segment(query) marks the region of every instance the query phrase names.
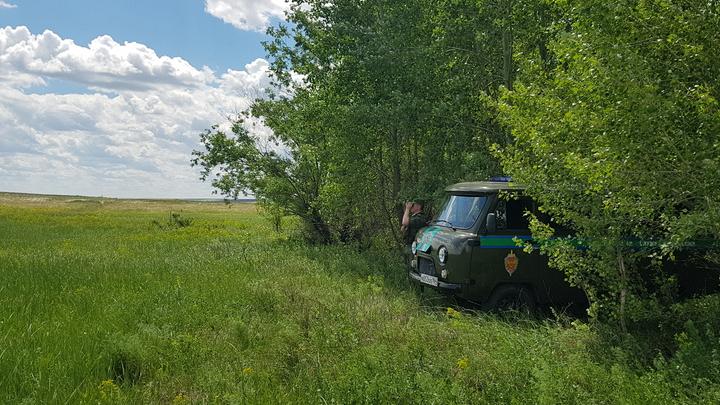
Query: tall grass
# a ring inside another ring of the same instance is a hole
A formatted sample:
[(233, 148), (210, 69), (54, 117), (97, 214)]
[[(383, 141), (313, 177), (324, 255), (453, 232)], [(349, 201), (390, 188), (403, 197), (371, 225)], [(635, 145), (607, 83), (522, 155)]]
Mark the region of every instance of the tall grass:
[[(715, 380), (681, 386), (663, 365), (643, 370), (631, 366), (624, 353), (607, 348), (594, 330), (581, 323), (497, 319), (491, 316), (447, 309), (447, 302), (422, 300), (406, 286), (402, 266), (392, 254), (380, 252), (361, 254), (350, 248), (306, 246), (285, 234), (276, 234), (250, 204), (233, 205), (100, 201), (47, 200), (39, 202), (7, 197), (0, 204), (0, 403), (205, 403), (641, 403), (714, 401), (720, 394)], [(173, 213), (188, 221), (186, 226), (162, 226)]]

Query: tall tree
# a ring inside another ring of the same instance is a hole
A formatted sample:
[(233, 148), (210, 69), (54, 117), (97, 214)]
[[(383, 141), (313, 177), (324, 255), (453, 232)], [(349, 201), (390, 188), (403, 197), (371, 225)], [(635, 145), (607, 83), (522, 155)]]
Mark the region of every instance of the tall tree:
[[(547, 249), (556, 265), (592, 293), (597, 308), (611, 308), (621, 317), (627, 307), (638, 306), (637, 298), (652, 296), (657, 287), (645, 290), (649, 259), (670, 256), (691, 241), (720, 237), (720, 111), (719, 107), (720, 45), (710, 33), (720, 29), (720, 10), (717, 2), (629, 1), (610, 2), (585, 0), (560, 3), (563, 15), (549, 49), (558, 62), (548, 73), (539, 54), (523, 60), (520, 77), (513, 90), (504, 94), (500, 117), (513, 133), (514, 144), (499, 150), (504, 168), (519, 181), (524, 182), (552, 216), (575, 227), (592, 249), (583, 251), (561, 243)], [(641, 251), (627, 242), (637, 239), (656, 241), (652, 247)]]
[[(332, 155), (325, 188), (321, 192), (321, 210), (338, 227), (359, 230), (375, 229), (396, 230), (403, 199), (422, 197), (432, 199), (448, 184), (459, 180), (483, 178), (500, 170), (488, 147), (491, 143), (504, 143), (508, 136), (496, 123), (494, 101), (500, 85), (509, 84), (502, 74), (514, 69), (511, 59), (506, 58), (509, 38), (502, 33), (512, 31), (519, 21), (515, 2), (440, 1), (400, 2), (377, 0), (359, 2), (347, 0), (323, 1), (295, 1), (288, 16), (289, 25), (270, 30), (273, 39), (266, 44), (276, 78), (287, 85), (293, 73), (303, 75), (305, 84), (302, 90), (324, 100), (326, 108), (313, 117), (329, 124), (328, 150)], [(289, 102), (302, 109), (305, 98), (296, 98)], [(523, 44), (512, 49), (525, 49)]]

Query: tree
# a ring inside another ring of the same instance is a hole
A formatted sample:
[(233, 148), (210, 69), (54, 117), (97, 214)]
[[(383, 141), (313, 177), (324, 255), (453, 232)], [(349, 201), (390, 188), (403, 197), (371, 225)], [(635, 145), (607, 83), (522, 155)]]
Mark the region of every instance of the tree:
[[(388, 235), (400, 243), (399, 222), (403, 201), (415, 198), (430, 200), (438, 199), (447, 185), (458, 181), (483, 179), (501, 172), (497, 159), (490, 153), (489, 145), (508, 143), (508, 132), (498, 125), (496, 103), (500, 86), (512, 87), (517, 64), (512, 53), (532, 52), (545, 46), (544, 25), (555, 10), (544, 2), (512, 0), (457, 0), (402, 2), (383, 0), (358, 1), (346, 0), (297, 0), (292, 2), (286, 24), (269, 29), (270, 40), (265, 43), (275, 82), (279, 87), (292, 89), (291, 96), (277, 96), (256, 104), (251, 113), (261, 119), (297, 154), (321, 153), (318, 177), (322, 179), (307, 205), (312, 207), (328, 228), (329, 239), (366, 244), (377, 233)], [(281, 206), (286, 203), (278, 194), (267, 195)], [(298, 77), (302, 77), (302, 85), (296, 86)], [(237, 175), (226, 179), (230, 185)]]
[[(328, 160), (326, 182), (320, 193), (319, 206), (336, 234), (355, 238), (378, 232), (390, 232), (399, 243), (398, 222), (403, 201), (418, 197), (431, 200), (438, 197), (447, 184), (462, 180), (475, 180), (499, 173), (499, 165), (489, 151), (488, 144), (507, 141), (507, 136), (494, 119), (495, 110), (480, 94), (495, 97), (508, 61), (503, 59), (502, 31), (516, 23), (514, 17), (500, 15), (513, 9), (511, 2), (442, 1), (398, 2), (383, 0), (360, 2), (345, 0), (325, 1), (294, 1), (287, 19), (290, 24), (269, 30), (272, 38), (266, 45), (277, 82), (288, 85), (293, 74), (305, 77), (303, 91), (325, 107), (308, 116), (326, 125)], [(301, 111), (307, 98), (296, 98), (286, 101)]]
[[(556, 26), (550, 49), (558, 63), (548, 72), (537, 54), (524, 59), (516, 88), (503, 94), (500, 117), (512, 133), (514, 141), (510, 146), (497, 148), (504, 167), (516, 180), (529, 185), (529, 191), (557, 221), (572, 225), (591, 248), (582, 251), (563, 243), (545, 247), (553, 262), (578, 284), (585, 286), (592, 296), (597, 311), (619, 315), (623, 328), (626, 308), (640, 306), (639, 299), (657, 296), (658, 288), (671, 277), (661, 273), (658, 283), (648, 285), (649, 260), (671, 257), (691, 240), (717, 239), (720, 234), (720, 142), (720, 110), (718, 105), (720, 68), (720, 46), (708, 32), (716, 32), (720, 26), (720, 10), (716, 2), (619, 1), (613, 3), (587, 0), (561, 3), (563, 17)], [(654, 245), (639, 251), (631, 240), (654, 240)]]
[(204, 150), (193, 151), (192, 166), (201, 166), (201, 180), (211, 180), (212, 185), (224, 195), (234, 198), (241, 194), (254, 194), (259, 202), (275, 209), (282, 208), (285, 212), (300, 217), (309, 231), (310, 240), (328, 243), (333, 239), (330, 230), (315, 203), (323, 184), (325, 173), (321, 141), (322, 134), (312, 127), (296, 127), (298, 122), (290, 105), (281, 103), (265, 104), (260, 102), (254, 107), (259, 111), (273, 109), (273, 119), (282, 120), (282, 125), (276, 125), (273, 136), (265, 138), (247, 128), (247, 114), (233, 120), (230, 135), (216, 125), (200, 134)]

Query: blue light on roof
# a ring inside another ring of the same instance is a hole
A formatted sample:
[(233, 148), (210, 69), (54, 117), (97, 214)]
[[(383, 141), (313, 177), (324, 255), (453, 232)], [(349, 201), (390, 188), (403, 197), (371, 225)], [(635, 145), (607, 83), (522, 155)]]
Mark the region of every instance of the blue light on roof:
[(509, 176), (492, 176), (491, 178), (490, 176), (490, 181), (499, 182), (511, 182), (512, 180), (513, 179)]

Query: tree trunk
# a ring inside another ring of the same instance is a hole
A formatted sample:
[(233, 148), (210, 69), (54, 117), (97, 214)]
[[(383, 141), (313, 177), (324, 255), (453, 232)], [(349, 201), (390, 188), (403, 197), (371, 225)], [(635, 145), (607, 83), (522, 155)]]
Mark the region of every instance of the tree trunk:
[(401, 186), (401, 160), (400, 145), (399, 134), (397, 129), (393, 129), (391, 138), (392, 146), (391, 144), (392, 168), (392, 195), (393, 201), (397, 201), (400, 192)]
[(513, 44), (512, 21), (512, 0), (507, 0), (506, 21), (502, 36), (503, 64), (503, 75), (504, 83), (507, 89), (512, 90), (513, 88), (514, 71), (513, 60)]
[(547, 47), (547, 43), (544, 39), (540, 39), (538, 43), (538, 49), (543, 66), (544, 70), (549, 73), (551, 68), (550, 57), (549, 52)]
[(624, 258), (622, 252), (618, 251), (618, 255), (617, 257), (619, 269), (620, 277), (620, 281), (619, 304), (619, 316), (621, 329), (624, 334), (628, 333), (625, 320), (625, 309), (627, 290), (627, 275), (625, 267)]
[(378, 152), (377, 157), (379, 163), (377, 168), (378, 172), (379, 188), (381, 193), (379, 202), (381, 207), (384, 212), (384, 216), (393, 237), (397, 244), (401, 245), (402, 241), (401, 236), (394, 221), (395, 217), (387, 205), (388, 200), (386, 194), (387, 182), (386, 184), (385, 168), (383, 160), (383, 148), (381, 147)]
[(412, 162), (412, 178), (413, 184), (417, 185), (419, 182), (419, 165), (418, 144), (417, 135), (412, 138), (413, 142), (412, 156), (411, 160)]
[(329, 244), (332, 240), (332, 236), (330, 230), (328, 226), (317, 211), (313, 210), (311, 214), (310, 220), (317, 237), (317, 241), (323, 244)]

